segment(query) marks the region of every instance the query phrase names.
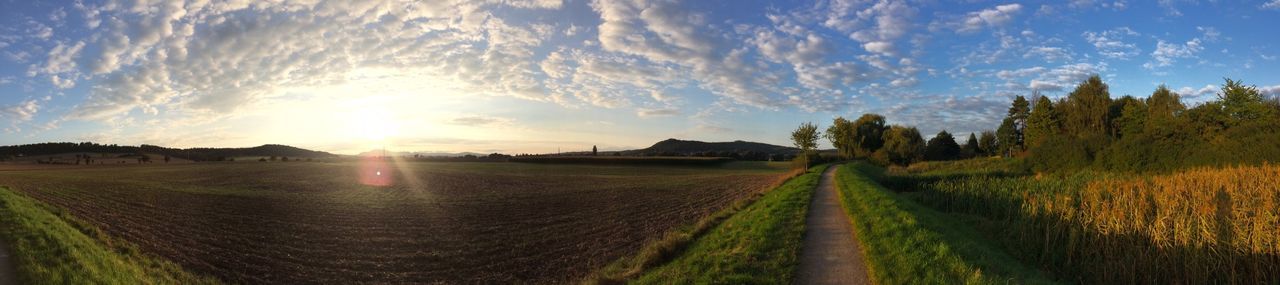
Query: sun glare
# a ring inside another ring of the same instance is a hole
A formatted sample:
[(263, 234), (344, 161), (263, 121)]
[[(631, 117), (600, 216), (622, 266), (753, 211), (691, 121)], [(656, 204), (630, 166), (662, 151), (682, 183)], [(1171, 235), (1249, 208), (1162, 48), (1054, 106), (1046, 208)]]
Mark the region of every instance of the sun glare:
[(399, 126), (389, 113), (384, 110), (367, 109), (353, 113), (349, 119), (349, 124), (348, 129), (350, 134), (357, 139), (368, 142), (380, 143), (384, 143), (390, 138), (395, 136), (399, 130)]

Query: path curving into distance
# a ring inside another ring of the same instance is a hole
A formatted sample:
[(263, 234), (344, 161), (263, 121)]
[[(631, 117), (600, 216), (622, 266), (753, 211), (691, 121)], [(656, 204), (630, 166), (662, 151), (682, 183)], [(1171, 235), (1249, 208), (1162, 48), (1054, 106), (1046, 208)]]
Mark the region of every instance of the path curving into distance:
[(8, 250), (8, 249), (3, 240), (0, 240), (0, 285), (18, 285), (15, 267), (12, 261), (12, 257)]
[(794, 284), (870, 284), (864, 257), (849, 218), (840, 204), (834, 179), (835, 173), (840, 166), (836, 165), (826, 169), (822, 175), (818, 185), (814, 192), (806, 219), (806, 228), (797, 277)]

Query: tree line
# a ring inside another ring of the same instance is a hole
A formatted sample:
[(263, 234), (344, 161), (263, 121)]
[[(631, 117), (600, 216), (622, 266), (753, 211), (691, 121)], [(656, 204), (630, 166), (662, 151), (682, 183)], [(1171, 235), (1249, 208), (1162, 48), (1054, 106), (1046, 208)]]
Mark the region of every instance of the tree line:
[(866, 159), (884, 165), (904, 165), (927, 160), (948, 160), (989, 156), (1022, 157), (1035, 171), (1052, 171), (1091, 168), (1122, 171), (1165, 171), (1190, 167), (1253, 164), (1280, 160), (1280, 97), (1266, 98), (1258, 88), (1233, 79), (1226, 79), (1215, 99), (1190, 107), (1182, 103), (1181, 96), (1162, 84), (1146, 99), (1128, 96), (1112, 99), (1107, 85), (1096, 74), (1078, 84), (1074, 90), (1056, 101), (1034, 91), (1029, 98), (1019, 95), (1013, 98), (1007, 113), (996, 130), (970, 134), (963, 145), (944, 129), (926, 142), (916, 127), (886, 124), (884, 115), (865, 114), (853, 121), (838, 116), (821, 135), (816, 125), (806, 123), (792, 133), (792, 140), (805, 154), (806, 161), (817, 157), (812, 153), (820, 136), (829, 140), (842, 159)]

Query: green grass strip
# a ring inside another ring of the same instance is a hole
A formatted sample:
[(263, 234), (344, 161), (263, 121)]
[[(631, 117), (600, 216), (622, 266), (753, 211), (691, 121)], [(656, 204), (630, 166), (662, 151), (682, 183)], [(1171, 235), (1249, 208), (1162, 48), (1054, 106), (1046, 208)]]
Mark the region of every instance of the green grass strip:
[(872, 179), (867, 173), (880, 173), (881, 169), (862, 162), (842, 167), (837, 173), (837, 184), (842, 205), (851, 217), (864, 251), (871, 277), (879, 284), (1047, 284), (1054, 283), (1041, 272), (1020, 262), (999, 248), (997, 244), (966, 224), (961, 216), (950, 216), (925, 207), (889, 191)]
[[(790, 277), (799, 263), (800, 235), (804, 233), (804, 216), (809, 206), (809, 195), (828, 165), (818, 165), (759, 196), (734, 203), (692, 225), (683, 227), (648, 245), (633, 256), (621, 258), (587, 277), (583, 284), (622, 284), (629, 281), (644, 284), (690, 284), (692, 282), (738, 282), (733, 280), (747, 280), (790, 282)], [(786, 278), (779, 281), (776, 272), (785, 271)]]
[(0, 236), (9, 247), (20, 283), (25, 284), (218, 284), (218, 280), (186, 272), (174, 263), (143, 254), (137, 248), (121, 240), (113, 239), (62, 211), (4, 188), (0, 187)]
[(641, 284), (789, 284), (798, 265), (809, 201), (823, 171), (829, 165), (819, 165), (811, 168), (803, 174), (789, 180), (738, 211), (690, 243), (685, 250), (669, 262), (646, 272), (632, 283)]

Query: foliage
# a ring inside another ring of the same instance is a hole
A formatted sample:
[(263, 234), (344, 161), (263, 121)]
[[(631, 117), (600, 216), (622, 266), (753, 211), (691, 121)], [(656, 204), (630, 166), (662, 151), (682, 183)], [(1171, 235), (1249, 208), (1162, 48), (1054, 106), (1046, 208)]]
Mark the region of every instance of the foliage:
[(847, 159), (853, 158), (855, 153), (853, 141), (853, 126), (851, 122), (842, 117), (838, 117), (833, 120), (833, 124), (827, 128), (824, 135), (832, 144), (836, 149), (841, 157)]
[(861, 157), (865, 157), (869, 156), (884, 145), (883, 133), (886, 129), (885, 123), (885, 119), (882, 115), (868, 113), (863, 115), (853, 122), (853, 136), (854, 148), (856, 156)]
[(979, 140), (979, 148), (983, 156), (991, 156), (997, 154), (998, 150), (997, 136), (994, 132), (990, 131), (982, 131)]
[(925, 150), (926, 144), (919, 132), (915, 127), (908, 127), (893, 125), (884, 134), (885, 145), (873, 156), (873, 160), (883, 164), (887, 164), (908, 165), (912, 163), (923, 159)]
[(1017, 147), (1019, 143), (1018, 139), (1020, 135), (1015, 119), (1011, 117), (1005, 117), (996, 132), (997, 142), (997, 148), (1000, 154), (1007, 157), (1012, 156), (1014, 152), (1018, 150)]
[(979, 148), (979, 143), (977, 137), (971, 132), (970, 136), (966, 142), (961, 148), (961, 158), (970, 158), (982, 155), (981, 150)]
[(819, 138), (818, 129), (817, 125), (807, 122), (801, 124), (797, 129), (792, 132), (791, 137), (793, 144), (800, 149), (802, 154), (798, 157), (805, 164), (805, 168), (807, 168), (809, 157), (817, 146), (817, 142)]
[(1031, 140), (1028, 161), (1037, 171), (1059, 171), (1092, 168), (1130, 172), (1165, 172), (1200, 166), (1222, 166), (1280, 161), (1280, 141), (1273, 139), (1280, 136), (1280, 105), (1264, 97), (1257, 88), (1227, 78), (1217, 98), (1188, 109), (1180, 101), (1180, 96), (1161, 85), (1145, 100), (1127, 96), (1114, 100), (1109, 98), (1106, 85), (1095, 76), (1083, 82), (1062, 101), (1054, 104), (1040, 97), (1028, 118), (1027, 137)]
[(925, 151), (925, 160), (953, 160), (959, 158), (961, 150), (959, 146), (952, 135), (944, 130), (943, 130), (928, 141)]
[(1032, 147), (1039, 143), (1041, 139), (1052, 133), (1057, 133), (1060, 128), (1059, 116), (1054, 109), (1053, 104), (1049, 98), (1043, 96), (1035, 97), (1036, 102), (1034, 107), (1030, 113), (1027, 120), (1024, 132), (1024, 139), (1028, 147)]

